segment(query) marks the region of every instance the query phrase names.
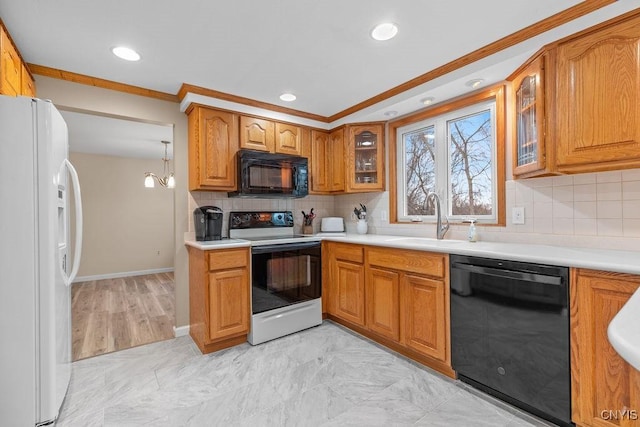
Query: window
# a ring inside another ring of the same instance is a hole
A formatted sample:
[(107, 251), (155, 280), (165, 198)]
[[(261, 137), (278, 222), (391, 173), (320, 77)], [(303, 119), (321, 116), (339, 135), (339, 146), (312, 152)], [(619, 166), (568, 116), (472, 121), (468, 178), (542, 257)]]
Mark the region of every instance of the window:
[(479, 223), (494, 224), (504, 224), (504, 157), (503, 90), (499, 88), (420, 113), (391, 124), (390, 129), (395, 170), (395, 205), (391, 208), (397, 222), (410, 221), (431, 221), (435, 213), (433, 203), (427, 203), (427, 195), (433, 191), (440, 197), (442, 206), (450, 220), (460, 221), (475, 217)]

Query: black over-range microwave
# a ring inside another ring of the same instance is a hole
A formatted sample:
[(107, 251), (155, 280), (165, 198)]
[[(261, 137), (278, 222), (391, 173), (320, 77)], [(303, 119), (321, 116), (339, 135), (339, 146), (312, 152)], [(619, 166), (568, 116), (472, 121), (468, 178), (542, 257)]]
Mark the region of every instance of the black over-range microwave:
[(252, 150), (242, 149), (237, 152), (238, 168), (237, 191), (228, 193), (230, 197), (251, 197), (266, 198), (289, 197), (304, 197), (308, 195), (308, 159), (304, 157), (282, 154), (276, 154)]

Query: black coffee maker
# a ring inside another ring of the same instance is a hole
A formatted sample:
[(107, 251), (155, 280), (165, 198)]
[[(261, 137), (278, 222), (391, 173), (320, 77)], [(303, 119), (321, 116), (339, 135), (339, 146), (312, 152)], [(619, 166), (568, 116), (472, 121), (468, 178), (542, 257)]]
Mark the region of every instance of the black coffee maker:
[(213, 206), (203, 206), (195, 209), (193, 213), (194, 217), (195, 236), (197, 241), (221, 240), (222, 238), (221, 234), (223, 218), (223, 211), (219, 207)]

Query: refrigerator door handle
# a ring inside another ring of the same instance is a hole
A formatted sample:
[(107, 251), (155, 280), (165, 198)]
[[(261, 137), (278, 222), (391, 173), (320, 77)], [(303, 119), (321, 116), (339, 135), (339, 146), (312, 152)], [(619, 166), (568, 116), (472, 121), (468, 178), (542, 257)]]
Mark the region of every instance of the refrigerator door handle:
[(74, 191), (76, 227), (75, 236), (75, 242), (73, 262), (73, 266), (70, 274), (66, 277), (66, 270), (63, 275), (66, 285), (70, 286), (77, 274), (79, 269), (82, 247), (82, 239), (83, 223), (82, 208), (81, 193), (78, 175), (76, 170), (68, 159), (64, 159), (63, 164), (69, 172), (73, 186)]

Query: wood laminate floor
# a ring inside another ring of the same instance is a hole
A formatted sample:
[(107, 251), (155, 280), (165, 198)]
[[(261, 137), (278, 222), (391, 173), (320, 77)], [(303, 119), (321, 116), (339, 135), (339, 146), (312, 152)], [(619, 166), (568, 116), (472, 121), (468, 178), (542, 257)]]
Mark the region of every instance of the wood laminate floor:
[(72, 285), (72, 357), (74, 361), (98, 355), (167, 339), (174, 338), (173, 327), (175, 323), (175, 290), (173, 273), (154, 274), (76, 283)]

